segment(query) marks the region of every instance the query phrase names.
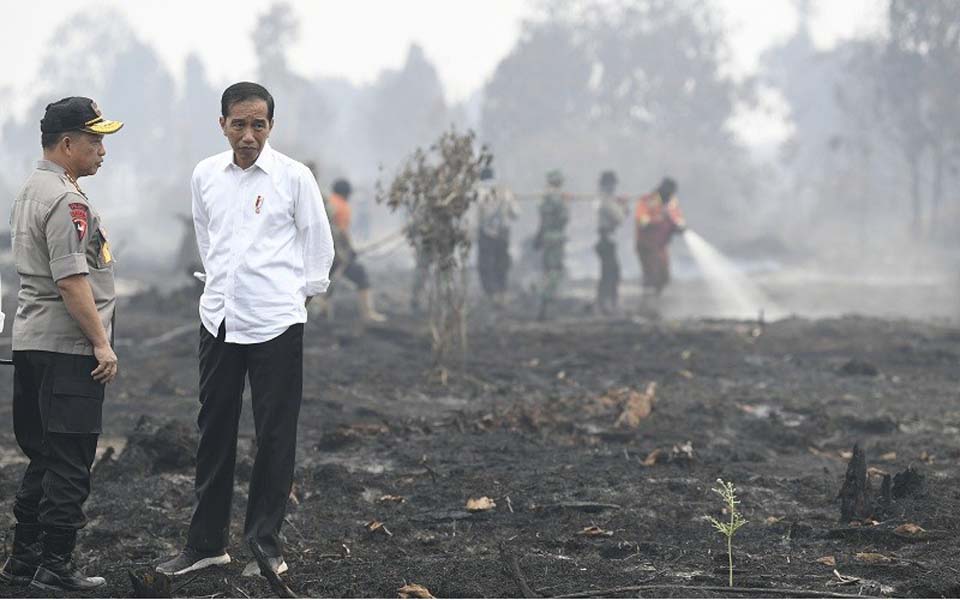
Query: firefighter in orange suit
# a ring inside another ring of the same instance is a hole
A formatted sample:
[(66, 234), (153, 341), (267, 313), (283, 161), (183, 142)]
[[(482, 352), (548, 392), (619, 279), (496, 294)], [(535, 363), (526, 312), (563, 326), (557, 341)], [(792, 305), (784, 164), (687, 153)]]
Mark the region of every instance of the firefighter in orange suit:
[(649, 298), (658, 298), (670, 280), (669, 255), (668, 245), (674, 234), (684, 232), (686, 227), (676, 194), (678, 184), (672, 179), (666, 176), (658, 187), (652, 192), (641, 197), (636, 204), (635, 217), (636, 247), (642, 269), (642, 282), (645, 301)]

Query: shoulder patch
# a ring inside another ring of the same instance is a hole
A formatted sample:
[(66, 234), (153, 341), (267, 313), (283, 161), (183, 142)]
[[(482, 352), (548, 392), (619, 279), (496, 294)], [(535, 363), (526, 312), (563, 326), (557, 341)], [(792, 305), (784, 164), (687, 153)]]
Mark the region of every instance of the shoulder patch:
[(69, 206), (72, 222), (77, 233), (78, 241), (82, 241), (84, 238), (88, 228), (88, 209), (86, 205), (82, 203), (70, 203)]

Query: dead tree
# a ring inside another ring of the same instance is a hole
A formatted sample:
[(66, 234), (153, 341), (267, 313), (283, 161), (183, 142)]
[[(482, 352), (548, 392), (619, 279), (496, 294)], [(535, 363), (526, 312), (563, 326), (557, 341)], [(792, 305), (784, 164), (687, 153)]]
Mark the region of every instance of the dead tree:
[(448, 369), (458, 356), (461, 362), (465, 359), (467, 338), (466, 323), (466, 295), (467, 289), (466, 264), (470, 243), (466, 217), (477, 196), (476, 187), (481, 170), (489, 165), (492, 157), (485, 148), (476, 149), (475, 134), (469, 131), (463, 135), (451, 128), (426, 150), (419, 148), (409, 157), (386, 189), (378, 182), (378, 201), (386, 203), (392, 210), (404, 210), (409, 217), (405, 232), (408, 240), (417, 254), (418, 268), (425, 271), (429, 321), (433, 352), (433, 362), (441, 381), (446, 381)]

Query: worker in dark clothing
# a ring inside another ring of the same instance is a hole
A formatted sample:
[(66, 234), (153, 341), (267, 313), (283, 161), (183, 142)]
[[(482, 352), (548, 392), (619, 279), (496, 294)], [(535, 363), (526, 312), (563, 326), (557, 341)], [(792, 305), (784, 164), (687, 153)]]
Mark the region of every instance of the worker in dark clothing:
[(604, 171), (599, 179), (598, 232), (598, 241), (595, 248), (600, 260), (600, 277), (597, 290), (596, 308), (601, 313), (607, 315), (613, 314), (618, 306), (618, 293), (621, 273), (616, 241), (616, 232), (628, 214), (627, 199), (616, 195), (617, 177), (613, 171)]
[(508, 188), (496, 182), (493, 169), (489, 167), (482, 170), (477, 188), (477, 229), (478, 269), (483, 290), (492, 301), (496, 308), (501, 310), (505, 307), (508, 275), (511, 263), (509, 248), (510, 242), (511, 222), (517, 218), (518, 212), (514, 196)]
[(369, 277), (353, 246), (350, 231), (352, 219), (352, 211), (349, 201), (352, 191), (352, 185), (345, 178), (334, 181), (332, 193), (327, 200), (327, 210), (332, 229), (335, 251), (335, 257), (333, 265), (333, 284), (338, 275), (342, 275), (356, 286), (358, 295), (358, 304), (361, 317), (365, 322), (384, 322), (387, 318), (375, 310)]

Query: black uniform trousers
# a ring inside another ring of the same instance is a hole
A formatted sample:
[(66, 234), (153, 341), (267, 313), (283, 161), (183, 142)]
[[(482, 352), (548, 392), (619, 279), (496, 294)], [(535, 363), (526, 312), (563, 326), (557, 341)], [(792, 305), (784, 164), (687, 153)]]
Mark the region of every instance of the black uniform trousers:
[(617, 246), (608, 234), (602, 233), (595, 247), (601, 263), (601, 273), (597, 290), (597, 302), (601, 309), (609, 309), (616, 308), (618, 301), (618, 292), (621, 273), (617, 252)]
[(84, 527), (87, 521), (82, 508), (90, 492), (90, 473), (102, 424), (102, 405), (105, 387), (93, 379), (91, 373), (97, 366), (97, 360), (90, 356), (30, 350), (13, 352), (14, 368), (13, 419), (15, 436), (20, 447), (30, 461), (25, 472), (14, 503), (14, 514), (19, 523), (40, 523), (45, 529), (58, 528), (76, 530)]
[(482, 286), (486, 295), (491, 295), (506, 292), (508, 275), (511, 264), (511, 260), (509, 252), (509, 238), (505, 236), (491, 236), (480, 230), (478, 237), (478, 269)]
[(278, 337), (262, 343), (240, 344), (225, 342), (225, 324), (221, 324), (216, 338), (201, 325), (199, 350), (200, 396), (201, 407), (198, 418), (200, 438), (197, 454), (196, 491), (198, 502), (191, 521), (187, 542), (190, 548), (205, 552), (219, 552), (227, 547), (234, 479), (238, 432), (245, 378), (249, 376), (256, 433), (257, 451), (251, 476), (244, 532), (246, 540), (256, 539), (268, 556), (281, 556), (282, 550), (279, 535), (293, 481), (298, 419), (302, 396), (302, 361), (303, 324), (294, 324)]

